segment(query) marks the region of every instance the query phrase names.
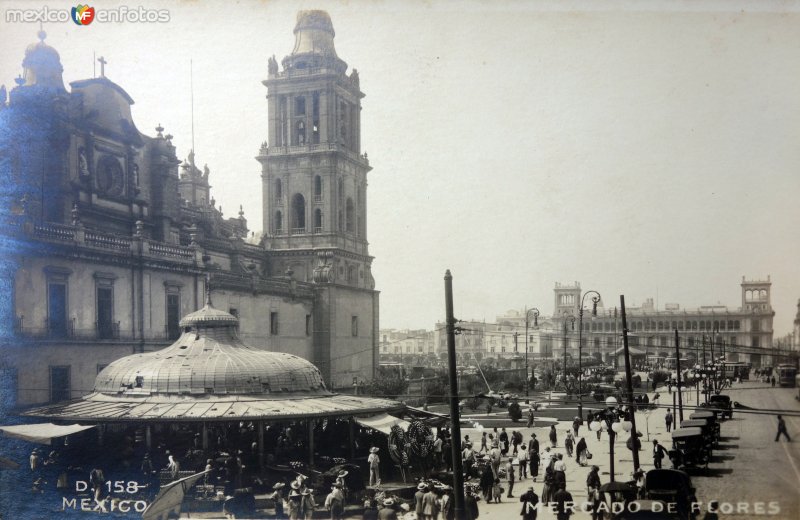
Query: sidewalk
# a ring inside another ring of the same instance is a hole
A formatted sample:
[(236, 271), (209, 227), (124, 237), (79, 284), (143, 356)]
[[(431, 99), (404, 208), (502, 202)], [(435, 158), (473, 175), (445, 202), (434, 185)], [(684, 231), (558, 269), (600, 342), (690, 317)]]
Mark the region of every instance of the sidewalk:
[[(572, 421), (558, 421), (555, 426), (558, 433), (558, 444), (552, 453), (563, 453), (567, 466), (566, 476), (567, 488), (577, 503), (582, 503), (587, 500), (586, 481), (592, 463), (600, 468), (599, 472), (602, 484), (610, 481), (609, 446), (608, 433), (602, 432), (599, 442), (595, 432), (590, 431), (586, 422), (581, 426), (576, 441), (584, 437), (593, 456), (587, 467), (581, 467), (574, 458), (567, 457), (563, 444), (567, 430), (572, 428)], [(664, 418), (668, 406), (672, 408), (672, 397), (665, 388), (658, 388), (660, 405), (657, 409), (637, 412), (635, 417), (637, 428), (642, 434), (639, 456), (641, 468), (646, 472), (654, 468), (652, 456), (652, 440), (657, 439), (667, 449), (671, 448), (671, 435), (667, 433)], [(514, 498), (506, 498), (499, 504), (487, 504), (482, 501), (478, 502), (481, 518), (510, 519), (520, 517), (521, 505), (518, 498), (532, 485), (535, 493), (541, 497), (544, 468), (540, 468), (539, 477), (535, 483), (529, 478), (516, 481), (513, 490)], [(615, 457), (615, 480), (624, 482), (632, 480), (633, 464), (633, 453), (625, 447), (630, 434), (623, 433), (616, 436), (614, 445)], [(532, 432), (536, 433), (542, 452), (549, 444), (549, 426), (526, 428), (523, 422), (515, 429), (522, 433), (526, 444)], [(684, 393), (684, 419), (688, 419), (694, 408), (696, 397), (693, 391)], [(461, 427), (462, 436), (467, 434), (474, 440), (480, 438), (480, 429)], [(589, 520), (591, 516), (576, 509), (576, 513), (570, 520)], [(538, 519), (556, 518), (548, 509), (540, 509)], [(599, 403), (585, 404), (584, 408), (600, 409)], [(651, 402), (655, 392), (648, 392)], [(507, 492), (508, 484), (504, 481), (503, 486)], [(667, 460), (664, 467), (670, 467)], [(511, 430), (507, 428), (509, 435)]]

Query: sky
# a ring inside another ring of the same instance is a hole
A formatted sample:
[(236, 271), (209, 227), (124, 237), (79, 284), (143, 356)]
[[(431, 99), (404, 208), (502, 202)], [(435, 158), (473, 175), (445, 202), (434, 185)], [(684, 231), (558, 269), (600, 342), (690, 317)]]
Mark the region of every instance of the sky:
[[(144, 0), (129, 4), (114, 2), (90, 3), (97, 8), (168, 9), (168, 23), (44, 23), (48, 43), (60, 52), (66, 83), (100, 74), (94, 58), (106, 58), (106, 75), (134, 98), (133, 115), (140, 132), (153, 136), (159, 122), (173, 135), (180, 159), (192, 148), (191, 83), (194, 89), (194, 138), (197, 162), (210, 166), (212, 193), (227, 216), (235, 216), (241, 203), (252, 230), (261, 231), (261, 168), (254, 158), (267, 135), (266, 60), (274, 54), (279, 61), (292, 50), (297, 10), (323, 8), (331, 15), (338, 55), (359, 71), (362, 91), (362, 150), (369, 154), (367, 235), (377, 289), (381, 291), (381, 328), (431, 328), (444, 318), (444, 272), (453, 272), (456, 318), (493, 320), (510, 309), (538, 307), (545, 316), (553, 311), (553, 284), (579, 281), (585, 290), (599, 290), (607, 307), (618, 306), (621, 294), (631, 306), (653, 297), (659, 308), (674, 301), (687, 308), (720, 303), (736, 309), (741, 303), (740, 279), (771, 279), (776, 339), (790, 332), (800, 296), (798, 223), (800, 218), (800, 2), (783, 1), (539, 1), (471, 2), (410, 0), (302, 2), (277, 1), (171, 2)], [(27, 45), (36, 41), (38, 23), (7, 23), (7, 9), (70, 9), (75, 3), (0, 0), (0, 82), (13, 87)]]

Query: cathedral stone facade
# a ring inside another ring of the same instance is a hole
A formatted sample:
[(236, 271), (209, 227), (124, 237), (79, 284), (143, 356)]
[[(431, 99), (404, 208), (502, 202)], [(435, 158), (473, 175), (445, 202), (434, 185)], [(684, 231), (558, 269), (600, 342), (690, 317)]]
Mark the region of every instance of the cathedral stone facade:
[(241, 208), (237, 217), (224, 218), (210, 191), (211, 168), (197, 165), (193, 150), (181, 161), (170, 136), (160, 125), (151, 136), (138, 130), (131, 116), (132, 96), (102, 73), (99, 77), (63, 84), (59, 53), (45, 42), (45, 33), (24, 51), (23, 73), (10, 93), (0, 88), (0, 174), (3, 178), (0, 256), (3, 284), (0, 375), (6, 405), (16, 406), (59, 401), (89, 392), (98, 371), (115, 359), (133, 353), (160, 349), (180, 335), (179, 317), (203, 306), (205, 287), (213, 291), (215, 304), (239, 318), (239, 334), (255, 347), (301, 355), (316, 365), (331, 388), (352, 388), (352, 382), (372, 379), (377, 361), (378, 302), (366, 240), (366, 175), (370, 168), (365, 154), (360, 154), (360, 92), (357, 72), (335, 55), (331, 20), (325, 12), (299, 12), (295, 48), (279, 65), (272, 57), (267, 72), (269, 135), (258, 152), (263, 186), (264, 238), (254, 240)]

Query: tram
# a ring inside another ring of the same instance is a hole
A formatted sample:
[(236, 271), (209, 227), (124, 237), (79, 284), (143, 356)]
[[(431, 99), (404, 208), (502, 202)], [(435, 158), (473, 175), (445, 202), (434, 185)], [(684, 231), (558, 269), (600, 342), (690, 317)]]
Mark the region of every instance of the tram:
[(797, 368), (795, 365), (787, 364), (781, 364), (776, 367), (779, 385), (783, 387), (794, 387), (796, 384)]

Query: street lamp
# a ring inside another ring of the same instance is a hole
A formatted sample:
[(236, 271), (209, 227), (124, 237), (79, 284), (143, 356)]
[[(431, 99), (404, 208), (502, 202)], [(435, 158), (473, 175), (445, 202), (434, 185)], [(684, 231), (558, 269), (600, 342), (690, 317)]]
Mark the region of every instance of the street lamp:
[(534, 327), (538, 328), (538, 316), (540, 315), (540, 311), (536, 308), (529, 309), (531, 310), (526, 310), (525, 317), (525, 391), (526, 399), (529, 395), (529, 382), (530, 376), (528, 358), (529, 347), (528, 343), (529, 339), (528, 331), (530, 323), (531, 316), (533, 316), (534, 323)]
[(565, 390), (567, 393), (567, 322), (571, 319), (571, 327), (574, 331), (575, 317), (566, 310), (562, 312), (563, 320), (563, 334), (564, 350), (563, 373), (563, 378)]
[(578, 416), (582, 418), (583, 417), (582, 410), (582, 324), (584, 309), (584, 300), (587, 295), (593, 294), (591, 299), (592, 303), (592, 317), (597, 317), (597, 306), (601, 298), (600, 294), (597, 291), (591, 290), (585, 292), (581, 298), (579, 309), (579, 333), (578, 366), (579, 370), (578, 379), (578, 396), (579, 400), (578, 407)]
[[(628, 432), (632, 430), (632, 423), (626, 420), (621, 421), (620, 413), (617, 409), (617, 400), (612, 396), (605, 399), (606, 409), (598, 412), (594, 414), (593, 420), (589, 425), (589, 429), (594, 432), (603, 431), (608, 431), (610, 446), (609, 452), (610, 472), (610, 481), (614, 481), (615, 470), (614, 467), (614, 446), (615, 436), (623, 431)], [(634, 448), (636, 448), (636, 441), (634, 440)]]

